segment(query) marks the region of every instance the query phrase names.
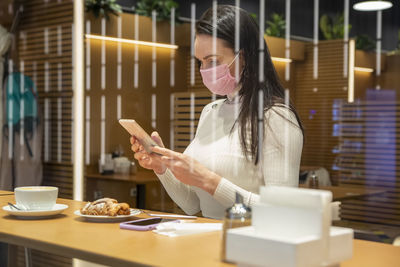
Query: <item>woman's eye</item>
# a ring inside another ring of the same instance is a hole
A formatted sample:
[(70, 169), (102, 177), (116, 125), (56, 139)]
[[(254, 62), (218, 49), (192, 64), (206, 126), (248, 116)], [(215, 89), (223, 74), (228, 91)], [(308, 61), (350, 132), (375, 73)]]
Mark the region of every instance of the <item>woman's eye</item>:
[(218, 65), (219, 63), (219, 61), (217, 60), (211, 60), (207, 61), (205, 66), (203, 67), (207, 68), (210, 68)]

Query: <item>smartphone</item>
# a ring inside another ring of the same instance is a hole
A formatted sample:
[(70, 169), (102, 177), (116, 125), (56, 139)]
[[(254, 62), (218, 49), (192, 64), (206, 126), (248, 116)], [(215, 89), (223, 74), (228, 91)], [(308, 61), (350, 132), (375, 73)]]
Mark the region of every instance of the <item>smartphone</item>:
[[(152, 151), (152, 147), (159, 145), (144, 131), (144, 130), (135, 120), (129, 119), (120, 119), (119, 122), (132, 136), (135, 136), (144, 148), (148, 153), (155, 153), (153, 152)], [(159, 155), (160, 154), (156, 153), (155, 154)]]
[(167, 219), (158, 217), (154, 217), (152, 218), (140, 219), (132, 221), (124, 222), (120, 223), (120, 228), (123, 229), (132, 230), (143, 231), (147, 231), (155, 229), (160, 223), (176, 221), (176, 222), (180, 222), (178, 220), (174, 219)]

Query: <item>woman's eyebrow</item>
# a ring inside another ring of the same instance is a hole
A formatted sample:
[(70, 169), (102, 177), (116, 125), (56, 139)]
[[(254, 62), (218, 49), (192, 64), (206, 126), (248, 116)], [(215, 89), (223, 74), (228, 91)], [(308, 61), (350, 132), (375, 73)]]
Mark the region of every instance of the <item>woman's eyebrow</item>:
[(219, 56), (216, 54), (212, 54), (208, 55), (204, 57), (203, 56), (203, 60), (205, 60), (209, 58), (215, 56)]

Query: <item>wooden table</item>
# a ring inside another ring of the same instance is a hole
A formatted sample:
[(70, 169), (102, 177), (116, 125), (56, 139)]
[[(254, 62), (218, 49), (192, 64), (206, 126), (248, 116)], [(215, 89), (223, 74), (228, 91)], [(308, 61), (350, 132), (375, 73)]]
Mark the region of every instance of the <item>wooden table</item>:
[[(68, 204), (69, 208), (64, 213), (51, 219), (41, 220), (21, 220), (9, 215), (4, 211), (0, 209), (0, 241), (16, 245), (24, 246), (68, 257), (72, 257), (112, 266), (142, 266), (146, 265), (169, 266), (233, 266), (219, 261), (221, 238), (221, 232), (213, 232), (195, 235), (172, 238), (156, 234), (152, 232), (143, 232), (124, 230), (119, 229), (118, 223), (93, 223), (87, 222), (73, 214), (74, 210), (79, 209), (84, 203), (65, 199), (59, 199), (58, 203)], [(354, 258), (341, 264), (342, 267), (400, 266), (400, 247), (366, 241), (354, 240)], [(13, 195), (1, 195), (8, 192), (0, 191), (0, 203), (1, 207), (14, 200)], [(199, 218), (197, 222), (216, 222), (215, 220)], [(144, 214), (137, 217), (145, 217)]]
[[(350, 199), (358, 198), (363, 196), (372, 195), (382, 194), (386, 191), (374, 189), (358, 188), (349, 187), (335, 186), (320, 186), (318, 189), (330, 191), (332, 192), (333, 201), (340, 201)], [(301, 188), (309, 188), (307, 185), (301, 184), (298, 186)]]

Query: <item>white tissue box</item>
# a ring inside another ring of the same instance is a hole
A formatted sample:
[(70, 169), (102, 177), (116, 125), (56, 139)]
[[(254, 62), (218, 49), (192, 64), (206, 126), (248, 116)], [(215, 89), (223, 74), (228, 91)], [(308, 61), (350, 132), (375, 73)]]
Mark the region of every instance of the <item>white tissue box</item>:
[[(313, 235), (292, 237), (286, 236), (282, 238), (276, 237), (258, 235), (253, 226), (239, 228), (229, 229), (227, 233), (226, 250), (226, 256), (227, 260), (240, 264), (252, 266), (287, 267), (307, 267), (320, 266), (324, 256), (314, 252), (318, 251), (322, 241), (318, 235)], [(339, 263), (352, 257), (353, 237), (353, 229), (337, 227), (330, 227), (329, 252), (328, 261), (323, 265), (331, 265)]]

